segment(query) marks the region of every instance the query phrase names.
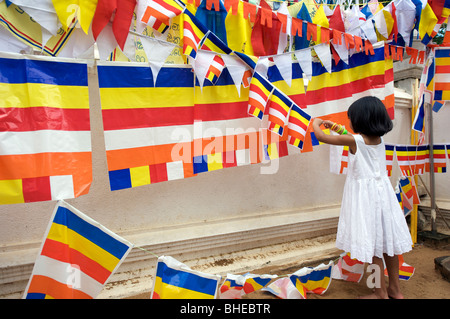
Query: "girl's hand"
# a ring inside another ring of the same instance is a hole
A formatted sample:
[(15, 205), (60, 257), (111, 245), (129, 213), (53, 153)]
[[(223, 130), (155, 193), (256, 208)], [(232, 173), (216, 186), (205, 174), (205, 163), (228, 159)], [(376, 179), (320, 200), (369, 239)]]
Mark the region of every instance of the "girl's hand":
[(325, 120), (321, 123), (325, 126), (324, 127), (328, 129), (332, 127), (334, 123), (334, 122), (327, 120)]

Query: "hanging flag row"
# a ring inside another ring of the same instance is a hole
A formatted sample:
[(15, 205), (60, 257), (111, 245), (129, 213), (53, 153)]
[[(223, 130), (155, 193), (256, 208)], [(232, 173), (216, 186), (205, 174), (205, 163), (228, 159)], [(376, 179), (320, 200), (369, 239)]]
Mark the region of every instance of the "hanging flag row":
[[(29, 280), (23, 295), (23, 299), (93, 299), (97, 297), (132, 249), (134, 245), (97, 222), (64, 201), (58, 201), (44, 236), (43, 241)], [(330, 285), (332, 278), (355, 282), (359, 282), (363, 274), (364, 264), (344, 253), (336, 260), (314, 267), (304, 267), (291, 274), (282, 276), (265, 274), (254, 274), (248, 273), (241, 275), (228, 274), (222, 283), (222, 276), (194, 270), (185, 264), (170, 256), (160, 256), (157, 260), (155, 277), (151, 294), (151, 299), (241, 299), (244, 295), (260, 290), (267, 291), (282, 299), (307, 299), (307, 293), (324, 294)], [(400, 279), (407, 280), (414, 274), (414, 268), (404, 263), (402, 258), (400, 264), (399, 273)]]
[[(347, 123), (346, 109), (353, 99), (366, 95), (374, 95), (382, 99), (393, 118), (393, 81), (392, 60), (385, 61), (382, 42), (380, 46), (374, 46), (374, 55), (357, 53), (350, 57), (348, 66), (341, 60), (329, 73), (321, 62), (310, 62), (311, 79), (305, 92), (302, 63), (289, 63), (291, 74), (289, 82), (282, 75), (285, 70), (264, 61), (253, 66), (257, 69), (242, 68), (246, 57), (221, 56), (226, 63), (214, 83), (204, 79), (210, 70), (207, 64), (193, 65), (194, 73), (189, 66), (164, 66), (160, 63), (151, 63), (149, 68), (139, 64), (102, 62), (97, 66), (109, 176), (111, 191), (194, 176), (199, 173), (230, 167), (259, 163), (302, 151), (312, 151), (313, 141), (308, 123), (312, 114), (342, 123)], [(68, 59), (39, 57), (31, 58), (14, 54), (2, 54), (2, 76), (0, 80), (5, 89), (2, 98), (5, 104), (0, 111), (4, 114), (0, 132), (0, 164), (3, 168), (0, 174), (0, 203), (8, 204), (73, 198), (88, 193), (92, 178), (91, 144), (89, 109), (89, 101), (86, 60), (73, 61)], [(210, 48), (219, 47), (226, 51), (226, 46), (210, 36), (204, 44)], [(160, 55), (167, 55), (171, 48), (154, 53)], [(52, 94), (43, 96), (51, 87)], [(19, 74), (26, 74), (21, 80)], [(216, 70), (220, 69), (218, 61)]]
[[(22, 0), (13, 0), (0, 3), (0, 23), (5, 27), (4, 31), (13, 34), (17, 41), (53, 56), (59, 55), (76, 57), (91, 49), (96, 41), (102, 59), (106, 59), (117, 46), (125, 53), (133, 46), (134, 35), (129, 33), (130, 27), (141, 35), (148, 25), (147, 33), (155, 31), (157, 37), (166, 37), (174, 23), (181, 25), (180, 44), (184, 46), (183, 54), (194, 56), (203, 35), (209, 30), (214, 30), (219, 38), (233, 50), (257, 57), (281, 54), (286, 51), (290, 52), (320, 43), (329, 43), (334, 57), (338, 62), (341, 57), (345, 60), (355, 51), (371, 52), (371, 45), (379, 41), (390, 41), (394, 44), (408, 50), (410, 55), (417, 55), (418, 50), (412, 47), (413, 32), (417, 31), (424, 44), (428, 43), (448, 17), (448, 10), (443, 3), (429, 2), (422, 10), (422, 4), (411, 0), (396, 0), (384, 6), (376, 1), (361, 7), (355, 5), (346, 9), (341, 5), (314, 4), (308, 6), (303, 2), (289, 6), (284, 2), (276, 12), (263, 0), (258, 5), (238, 0), (215, 1), (215, 5), (209, 0), (184, 2), (176, 0), (135, 0), (117, 3), (104, 0), (94, 3), (64, 2), (48, 0), (30, 3)], [(217, 15), (218, 27), (214, 28), (206, 18), (208, 14)], [(5, 49), (21, 51), (21, 46), (13, 47), (6, 40), (3, 45)]]
[[(395, 158), (401, 171), (402, 177), (410, 177), (416, 175), (421, 175), (427, 172), (430, 172), (430, 147), (428, 144), (420, 145), (396, 145), (385, 143), (386, 161), (386, 168), (388, 176), (392, 175), (393, 162)], [(330, 152), (331, 172), (338, 174), (345, 174), (348, 163), (348, 147), (336, 147)], [(450, 144), (435, 144), (433, 147), (433, 151), (434, 173), (446, 173), (447, 162), (450, 158)]]

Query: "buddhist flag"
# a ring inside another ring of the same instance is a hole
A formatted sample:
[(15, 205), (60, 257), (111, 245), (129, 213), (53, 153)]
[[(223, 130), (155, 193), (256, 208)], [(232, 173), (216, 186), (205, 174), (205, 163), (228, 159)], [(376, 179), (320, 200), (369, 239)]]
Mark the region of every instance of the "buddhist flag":
[(147, 24), (154, 29), (162, 33), (167, 29), (170, 24), (170, 19), (171, 19), (181, 14), (184, 8), (184, 5), (178, 1), (174, 0), (150, 0), (146, 9), (141, 19), (141, 21)]
[(219, 55), (215, 55), (211, 64), (208, 69), (208, 70), (206, 74), (206, 79), (208, 79), (211, 83), (215, 84), (220, 76), (220, 75), (225, 67), (225, 63), (221, 56)]
[(186, 265), (169, 256), (160, 256), (158, 260), (156, 272), (156, 276), (151, 296), (152, 299), (215, 299), (218, 288), (218, 286), (221, 276), (217, 275), (213, 275), (193, 270)]
[[(271, 293), (278, 298), (283, 299), (306, 299), (306, 291), (303, 285), (299, 281), (295, 280), (295, 284), (288, 276), (284, 278), (280, 278), (271, 283), (267, 286), (261, 289), (262, 291), (266, 291)], [(296, 286), (297, 282), (299, 283), (299, 287)]]
[(255, 72), (250, 83), (250, 87), (248, 105), (248, 113), (262, 120), (268, 100), (273, 90), (273, 85), (259, 73)]
[(396, 150), (397, 160), (399, 166), (402, 174), (404, 176), (412, 176), (415, 169), (415, 163), (417, 148), (417, 146), (413, 145), (396, 145), (395, 150)]
[(278, 277), (275, 275), (263, 275), (247, 274), (245, 277), (245, 281), (244, 285), (243, 290), (246, 294), (259, 290), (266, 286), (272, 279)]
[(208, 31), (201, 45), (201, 49), (211, 51), (216, 53), (225, 54), (230, 54), (232, 51), (223, 41), (212, 32)]
[(193, 92), (194, 74), (190, 67), (162, 67), (154, 84), (152, 71), (149, 67), (136, 63), (128, 63), (124, 65), (118, 65), (113, 62), (102, 62), (97, 66), (99, 82), (106, 151), (110, 185), (111, 190), (117, 190), (185, 178), (193, 176), (193, 169), (191, 152), (194, 115), (194, 96)]
[[(407, 281), (408, 280), (412, 277), (415, 271), (415, 267), (411, 266), (406, 263), (405, 263), (403, 255), (399, 255), (399, 279)], [(385, 276), (388, 276), (388, 273), (386, 268), (385, 267), (384, 272)]]
[(275, 89), (270, 97), (268, 105), (269, 109), (269, 117), (268, 115), (269, 123), (269, 130), (281, 136), (283, 135), (284, 128), (287, 123), (288, 117), (293, 101), (284, 94), (279, 89)]
[(188, 10), (184, 10), (182, 15), (183, 27), (183, 54), (191, 57), (195, 59), (199, 45), (202, 40), (208, 32), (208, 29)]
[(418, 145), (417, 148), (415, 164), (415, 170), (414, 174), (417, 175), (422, 175), (425, 171), (425, 164), (429, 158), (429, 146), (428, 144), (426, 145)]
[[(447, 161), (446, 157), (446, 145), (444, 144), (436, 144), (432, 145), (433, 151), (434, 173), (446, 173), (446, 165)], [(425, 168), (426, 172), (430, 172), (430, 165), (429, 156), (425, 164)]]
[(301, 293), (302, 293), (301, 289), (305, 289), (306, 292), (310, 293), (321, 294), (325, 293), (328, 288), (331, 281), (331, 272), (333, 267), (333, 263), (331, 260), (327, 265), (321, 264), (313, 268), (309, 267), (305, 267), (301, 269), (290, 275), (290, 280), (294, 283)]
[(25, 57), (21, 55), (1, 53), (0, 58), (0, 82), (2, 103), (0, 110), (0, 204), (10, 204), (74, 198), (88, 193), (92, 179), (91, 141), (89, 110), (88, 75), (86, 62), (44, 57)]
[(357, 260), (351, 258), (350, 253), (343, 253), (340, 257), (337, 263), (333, 266), (332, 275), (332, 279), (338, 279), (353, 282), (360, 282), (360, 281), (364, 274), (364, 263)]
[(261, 289), (265, 287), (272, 279), (278, 277), (275, 275), (260, 275), (248, 273), (242, 275), (238, 275), (228, 274), (226, 278), (220, 288), (220, 299), (240, 299), (244, 295)]
[(419, 132), (423, 132), (425, 128), (425, 103), (432, 103), (433, 94), (434, 88), (435, 66), (435, 61), (434, 57), (430, 55), (427, 59), (422, 72), (419, 88), (419, 97), (420, 95), (419, 107), (416, 112), (412, 127), (412, 129)]
[(446, 101), (450, 100), (450, 49), (438, 48), (435, 51), (435, 68), (434, 91), (434, 100), (441, 101)]
[(419, 27), (419, 36), (422, 41), (426, 44), (430, 41), (435, 34), (434, 28), (438, 21), (438, 19), (433, 11), (431, 7), (427, 2), (425, 6), (422, 10), (420, 18)]
[(23, 299), (91, 299), (96, 298), (112, 274), (116, 271), (131, 249), (133, 245), (63, 201), (57, 204), (45, 235), (43, 243), (24, 294)]
[(293, 104), (290, 111), (288, 121), (288, 125), (289, 143), (294, 146), (302, 150), (305, 138), (306, 132), (310, 123), (311, 117), (297, 105)]
[(395, 145), (387, 144), (385, 144), (385, 151), (386, 163), (386, 167), (387, 175), (390, 176), (392, 175), (393, 163), (394, 153), (395, 149)]

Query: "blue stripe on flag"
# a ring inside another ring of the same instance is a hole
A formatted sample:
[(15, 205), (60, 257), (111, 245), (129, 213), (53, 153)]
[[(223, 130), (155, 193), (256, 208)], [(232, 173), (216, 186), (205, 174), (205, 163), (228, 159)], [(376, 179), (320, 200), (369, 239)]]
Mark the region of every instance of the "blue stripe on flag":
[[(99, 65), (98, 68), (99, 88), (124, 88), (149, 87), (153, 87), (153, 75), (150, 67), (132, 66)], [(181, 68), (163, 67), (158, 74), (156, 83), (156, 87), (193, 87), (194, 79), (194, 74), (191, 68)]]
[(161, 278), (162, 282), (166, 284), (202, 293), (214, 296), (216, 291), (217, 285), (217, 280), (207, 278), (194, 274), (180, 270), (171, 268), (164, 263), (165, 262), (158, 262), (156, 277)]
[(67, 208), (59, 206), (55, 215), (53, 222), (67, 227), (100, 247), (119, 259), (122, 258), (129, 248), (128, 246), (106, 233), (102, 230), (81, 218)]
[(320, 281), (331, 276), (331, 271), (332, 267), (328, 267), (327, 269), (319, 270), (315, 270), (311, 272), (311, 273), (304, 276), (299, 276), (298, 279), (299, 279), (301, 283), (305, 284), (308, 282), (316, 281)]
[(0, 83), (20, 84), (23, 83), (38, 83), (56, 85), (81, 86), (87, 86), (88, 84), (86, 64), (78, 63), (59, 62), (25, 59), (18, 59), (0, 58)]

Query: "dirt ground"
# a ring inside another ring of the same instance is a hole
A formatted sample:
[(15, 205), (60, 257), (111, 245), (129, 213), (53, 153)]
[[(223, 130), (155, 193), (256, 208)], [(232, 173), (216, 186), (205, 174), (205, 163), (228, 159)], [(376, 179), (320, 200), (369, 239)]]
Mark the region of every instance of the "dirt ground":
[[(400, 280), (401, 288), (405, 298), (410, 299), (450, 299), (450, 282), (445, 279), (435, 267), (434, 258), (444, 256), (450, 256), (450, 243), (439, 247), (432, 247), (427, 244), (419, 243), (414, 246), (413, 250), (404, 255), (405, 262), (415, 268), (415, 274), (407, 281)], [(370, 289), (366, 286), (367, 272), (359, 283), (348, 282), (340, 280), (332, 280), (328, 289), (323, 295), (308, 294), (307, 299), (354, 299), (364, 295), (370, 294)], [(305, 266), (316, 266), (323, 262), (327, 262), (330, 260), (316, 260), (314, 264), (308, 265), (303, 264), (289, 268), (270, 266), (254, 270), (252, 273), (261, 274), (272, 274), (281, 275), (290, 274)], [(274, 295), (268, 292), (257, 291), (244, 296), (243, 299), (277, 299)], [(131, 299), (148, 299), (150, 296), (150, 291), (130, 298)]]

